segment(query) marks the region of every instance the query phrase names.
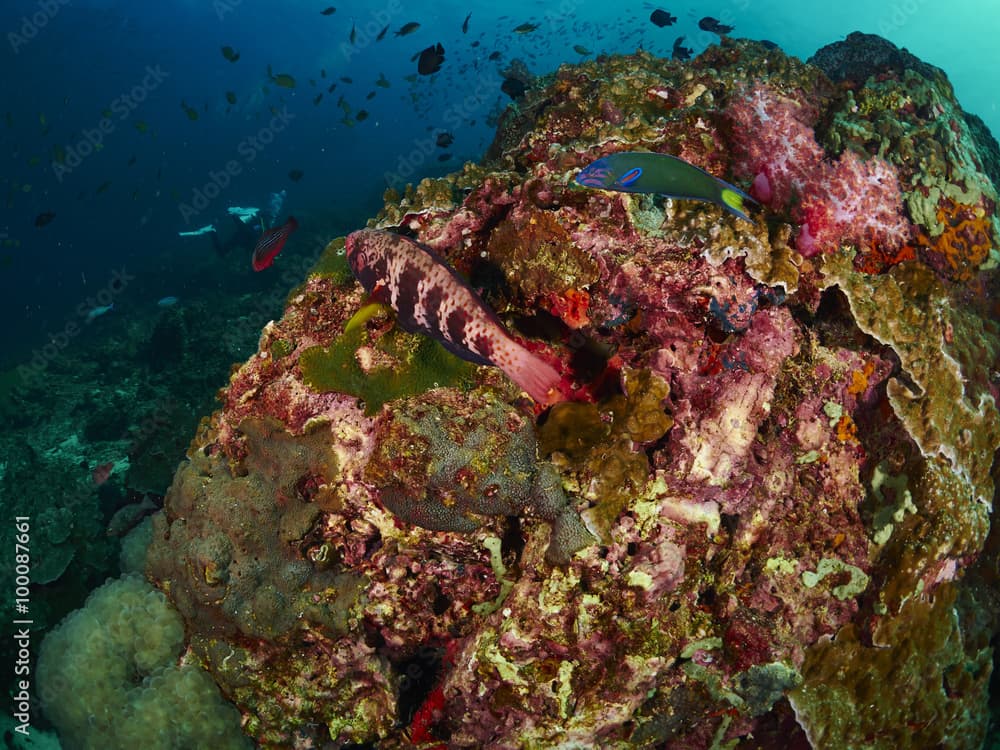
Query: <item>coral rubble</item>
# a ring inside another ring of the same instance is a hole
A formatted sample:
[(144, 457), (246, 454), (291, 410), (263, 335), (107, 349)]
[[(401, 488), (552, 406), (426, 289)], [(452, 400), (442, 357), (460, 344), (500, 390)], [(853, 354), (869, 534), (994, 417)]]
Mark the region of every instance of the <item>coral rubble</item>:
[[(901, 65), (885, 46), (865, 59), (854, 40), (805, 64), (761, 43), (725, 40), (688, 64), (640, 54), (566, 66), (531, 88), (503, 116), (485, 163), (389, 195), (375, 226), (406, 232), (438, 251), (470, 281), (525, 345), (558, 360), (563, 401), (541, 412), (495, 367), (448, 368), (380, 312), (343, 331), (363, 300), (357, 284), (329, 270), (344, 244), (340, 239), (261, 336), (259, 351), (233, 373), (219, 410), (201, 424), (155, 523), (146, 572), (177, 606), (186, 623), (191, 651), (243, 714), (245, 731), (264, 747), (605, 747), (732, 747), (771, 736), (814, 747), (977, 747), (985, 734), (991, 626), (973, 610), (997, 604), (962, 580), (964, 569), (997, 553), (986, 544), (1000, 434), (997, 409), (1000, 333), (990, 301), (1000, 228), (981, 130), (965, 119), (943, 74), (930, 66)], [(572, 181), (579, 168), (609, 152), (644, 149), (673, 154), (752, 191), (763, 204), (749, 225), (711, 204), (583, 189)]]

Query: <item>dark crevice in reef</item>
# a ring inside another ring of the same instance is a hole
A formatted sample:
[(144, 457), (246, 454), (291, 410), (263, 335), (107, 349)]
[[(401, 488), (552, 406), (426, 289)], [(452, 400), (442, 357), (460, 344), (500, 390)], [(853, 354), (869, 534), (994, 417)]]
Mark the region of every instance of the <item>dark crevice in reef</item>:
[(438, 648), (424, 647), (411, 658), (392, 663), (393, 669), (400, 677), (400, 683), (397, 704), (397, 716), (398, 726), (404, 727), (410, 725), (417, 711), (429, 696), (434, 687), (440, 670), (443, 650)]

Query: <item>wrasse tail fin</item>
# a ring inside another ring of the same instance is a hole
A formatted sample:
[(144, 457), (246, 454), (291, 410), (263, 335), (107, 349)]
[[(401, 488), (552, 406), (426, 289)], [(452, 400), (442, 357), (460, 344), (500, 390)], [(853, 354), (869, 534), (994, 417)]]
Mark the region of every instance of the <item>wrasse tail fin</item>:
[(564, 399), (558, 388), (560, 375), (553, 367), (532, 353), (516, 342), (511, 341), (510, 356), (509, 363), (503, 367), (504, 372), (539, 404), (546, 405), (552, 404)]
[(745, 193), (721, 181), (720, 201), (720, 205), (731, 213), (744, 220), (752, 223), (752, 220), (745, 214), (745, 201), (756, 203), (753, 199)]

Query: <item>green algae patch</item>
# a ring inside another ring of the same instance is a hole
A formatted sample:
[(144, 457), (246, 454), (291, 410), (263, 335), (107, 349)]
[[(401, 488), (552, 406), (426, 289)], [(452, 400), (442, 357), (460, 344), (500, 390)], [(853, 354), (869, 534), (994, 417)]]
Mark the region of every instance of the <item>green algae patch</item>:
[(337, 392), (355, 396), (363, 400), (365, 415), (372, 416), (386, 403), (395, 399), (418, 395), (434, 388), (466, 384), (471, 387), (475, 366), (448, 353), (440, 344), (431, 339), (394, 328), (371, 342), (369, 333), (363, 326), (344, 332), (328, 347), (312, 347), (302, 352), (299, 362), (304, 381), (316, 392)]
[(353, 278), (346, 258), (345, 247), (346, 237), (337, 237), (328, 243), (313, 267), (309, 270), (309, 275), (332, 279), (337, 283), (345, 283)]
[(294, 342), (282, 339), (276, 339), (270, 346), (270, 353), (272, 358), (276, 360), (284, 358), (294, 350), (295, 346)]
[(780, 556), (768, 558), (765, 564), (765, 571), (773, 574), (794, 575), (797, 569), (797, 564), (795, 560)]
[[(903, 522), (907, 514), (917, 514), (917, 509), (913, 502), (912, 495), (908, 487), (908, 476), (904, 474), (893, 476), (888, 473), (888, 465), (886, 461), (882, 461), (875, 467), (871, 482), (872, 495), (877, 499), (878, 505), (873, 520), (873, 541), (880, 546), (886, 544), (897, 526)], [(882, 489), (892, 489), (892, 495), (888, 498)]]
[(481, 616), (488, 616), (499, 609), (514, 586), (514, 581), (509, 580), (506, 576), (508, 571), (503, 562), (501, 549), (502, 541), (499, 537), (489, 536), (482, 543), (490, 553), (490, 564), (495, 576), (500, 585), (500, 591), (495, 600), (476, 604), (470, 608), (473, 612)]

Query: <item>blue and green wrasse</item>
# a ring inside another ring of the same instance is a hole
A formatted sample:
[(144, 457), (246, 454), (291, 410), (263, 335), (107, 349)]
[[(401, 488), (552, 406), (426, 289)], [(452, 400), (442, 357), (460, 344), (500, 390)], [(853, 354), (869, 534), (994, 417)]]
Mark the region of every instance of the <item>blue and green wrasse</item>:
[(716, 204), (745, 221), (751, 221), (743, 210), (745, 201), (754, 202), (752, 198), (734, 186), (683, 160), (670, 155), (648, 152), (620, 152), (595, 160), (576, 175), (576, 182), (586, 187), (632, 193), (661, 194), (671, 198), (707, 201)]

